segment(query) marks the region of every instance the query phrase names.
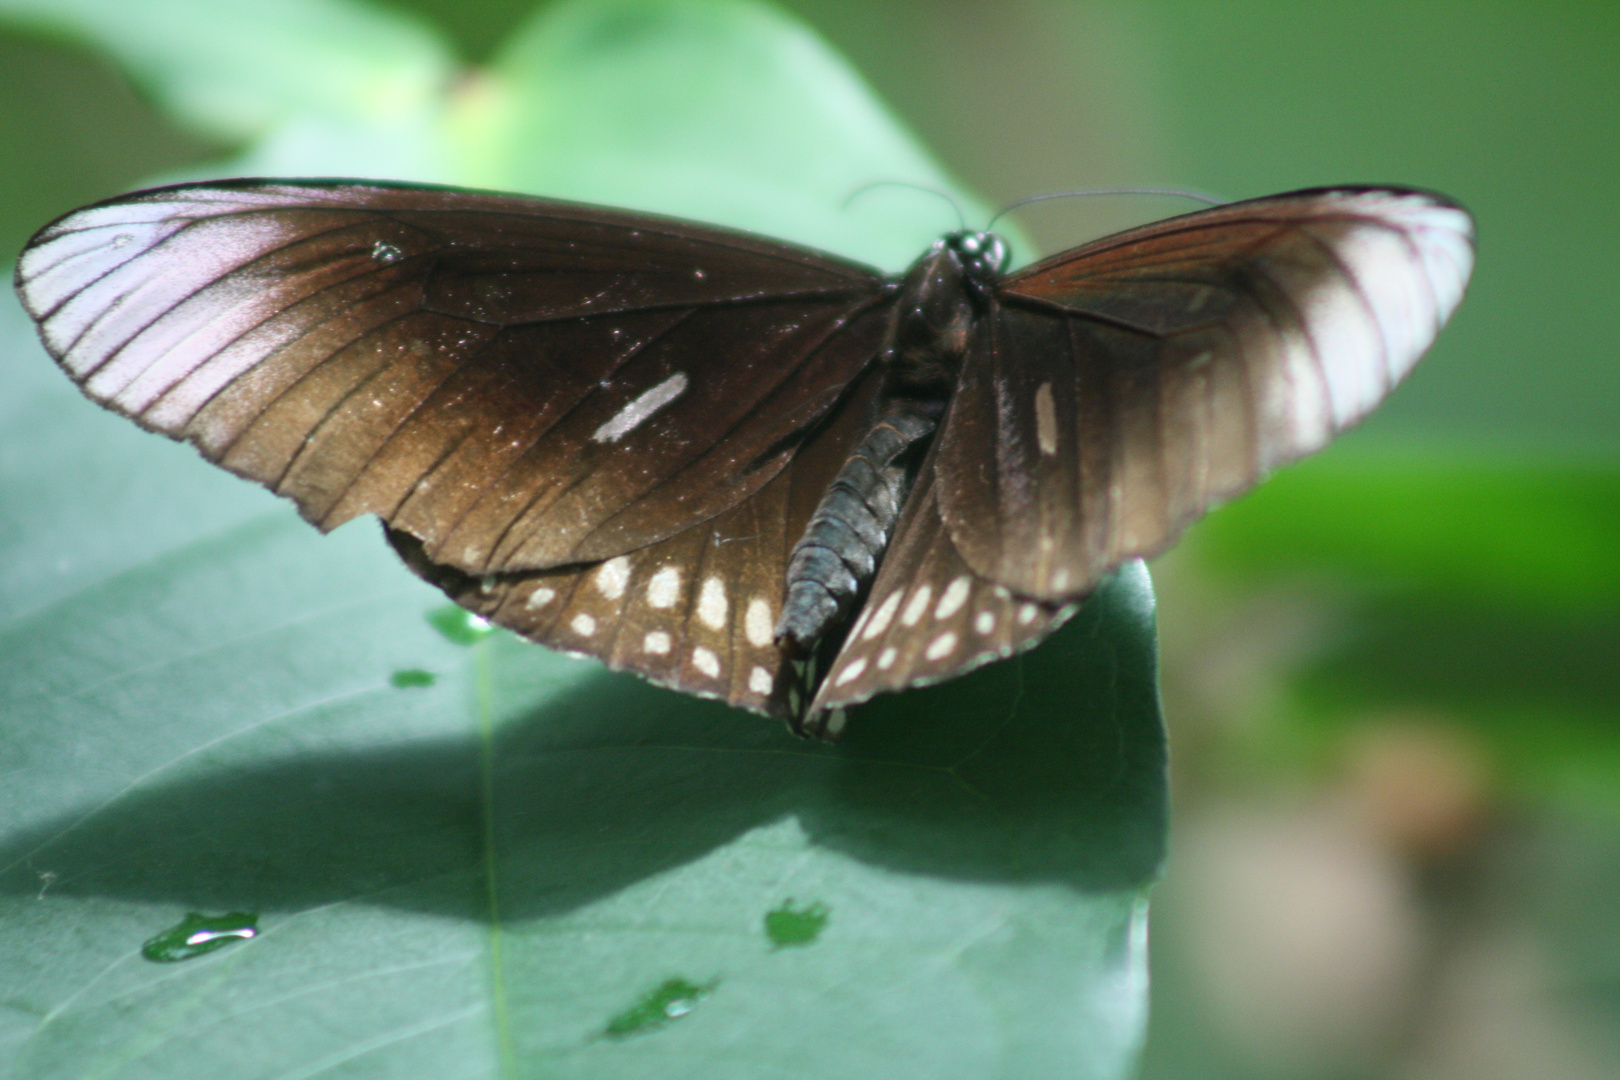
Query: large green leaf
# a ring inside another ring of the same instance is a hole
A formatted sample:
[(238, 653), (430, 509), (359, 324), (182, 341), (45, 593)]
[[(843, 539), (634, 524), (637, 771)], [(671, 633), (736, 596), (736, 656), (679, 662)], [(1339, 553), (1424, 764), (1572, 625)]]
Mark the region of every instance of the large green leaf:
[[(1164, 746), (1157, 706), (1151, 591), (1140, 567), (1126, 568), (1045, 648), (942, 687), (881, 699), (855, 712), (844, 747), (799, 743), (770, 723), (497, 635), (445, 634), (428, 619), (443, 599), (402, 570), (367, 521), (321, 539), (278, 500), (84, 402), (45, 358), (15, 303), (0, 304), (0, 935), (0, 1056), (18, 1077), (582, 1076), (845, 1077), (899, 1069), (935, 1077), (1126, 1076), (1145, 1014), (1144, 893), (1161, 860), (1165, 826)], [(537, 133), (511, 186), (544, 189), (549, 161), (622, 160), (642, 141), (634, 92), (601, 105), (600, 124), (561, 123), (544, 111), (628, 71), (624, 42), (666, 66), (640, 93), (679, 96), (678, 66), (745, 88), (766, 59), (781, 74), (774, 127), (856, 132), (816, 152), (847, 160), (795, 184), (765, 140), (762, 163), (702, 135), (736, 119), (740, 148), (767, 113), (728, 114), (732, 93), (697, 93), (688, 112), (658, 100), (668, 130), (624, 203), (658, 203), (664, 171), (720, 175), (786, 201), (788, 219), (814, 203), (831, 220), (867, 146), (947, 183), (847, 72), (801, 29), (754, 5), (627, 2), (552, 7), (487, 73), (502, 89), (503, 124)], [(171, 964), (172, 947), (144, 947), (191, 913), (257, 915), (258, 936)], [(882, 262), (918, 221), (884, 214), (867, 219), (883, 239), (823, 243)], [(184, 4), (152, 6), (151, 41)], [(336, 172), (314, 155), (289, 171)], [(357, 19), (364, 9), (308, 4)]]

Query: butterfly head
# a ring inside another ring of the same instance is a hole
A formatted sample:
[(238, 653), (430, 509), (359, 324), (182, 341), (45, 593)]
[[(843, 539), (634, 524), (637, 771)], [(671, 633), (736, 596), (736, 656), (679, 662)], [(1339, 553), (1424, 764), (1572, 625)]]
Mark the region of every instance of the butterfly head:
[(986, 231), (960, 231), (947, 234), (937, 245), (940, 249), (949, 250), (955, 254), (970, 278), (977, 280), (998, 275), (1005, 270), (1009, 255), (1007, 246), (999, 235)]

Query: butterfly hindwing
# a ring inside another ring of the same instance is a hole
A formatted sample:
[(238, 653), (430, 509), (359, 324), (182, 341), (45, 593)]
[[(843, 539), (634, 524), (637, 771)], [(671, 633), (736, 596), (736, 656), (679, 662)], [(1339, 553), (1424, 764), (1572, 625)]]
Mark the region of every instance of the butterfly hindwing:
[(836, 735), (836, 710), (864, 701), (877, 693), (942, 681), (1037, 644), (1064, 623), (1077, 609), (1076, 603), (1043, 601), (1021, 596), (973, 571), (958, 553), (939, 515), (933, 456), (925, 460), (865, 604), (830, 666), (809, 711), (807, 726), (817, 734)]
[(785, 665), (771, 633), (780, 604), (781, 576), (788, 548), (786, 504), (790, 479), (784, 472), (732, 510), (659, 542), (601, 562), (544, 570), (474, 576), (430, 561), (416, 537), (390, 529), (390, 539), (407, 564), (464, 608), (536, 642), (565, 652), (597, 658), (613, 669), (630, 670), (658, 684), (698, 696), (718, 698), (738, 707), (787, 718), (789, 690), (797, 675)]
[(1472, 264), (1472, 229), (1466, 213), (1437, 197), (1411, 191), (1380, 189), (1305, 192), (1235, 204), (1158, 223), (1074, 250), (1001, 280), (969, 351), (941, 433), (936, 467), (940, 513), (959, 554), (975, 572), (1016, 592), (1051, 600), (1083, 595), (1120, 561), (1156, 554), (1214, 504), (1246, 490), (1276, 467), (1315, 450), (1367, 413), (1411, 368), (1459, 301)]
[(883, 326), (882, 281), (868, 270), (807, 251), (723, 230), (572, 204), (444, 189), (360, 184), (254, 181), (160, 189), (81, 209), (41, 231), (18, 263), (17, 286), (51, 353), (92, 398), (160, 432), (195, 442), (208, 458), (294, 499), (306, 517), (326, 529), (368, 511), (423, 540), (431, 560), (475, 575), (607, 558), (664, 539), (749, 497), (781, 470), (802, 437), (873, 358)]

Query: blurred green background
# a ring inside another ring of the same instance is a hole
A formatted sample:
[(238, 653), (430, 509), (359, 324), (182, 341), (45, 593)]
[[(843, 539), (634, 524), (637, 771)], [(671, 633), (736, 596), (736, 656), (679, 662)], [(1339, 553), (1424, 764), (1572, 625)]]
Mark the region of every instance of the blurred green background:
[[(782, 5), (840, 49), (951, 171), (992, 205), (1048, 190), (1173, 183), (1236, 198), (1316, 184), (1389, 181), (1431, 187), (1460, 199), (1479, 218), (1479, 270), (1454, 324), (1404, 388), (1360, 431), (1200, 526), (1156, 568), (1176, 816), (1168, 877), (1155, 894), (1153, 1010), (1143, 1074), (1156, 1078), (1602, 1078), (1620, 1075), (1620, 556), (1620, 259), (1620, 6), (1609, 0), (1518, 3), (1058, 2), (1054, 0), (797, 0)], [(77, 205), (236, 150), (220, 133), (181, 127), (138, 96), (105, 57), (47, 34), (0, 27), (0, 251), (14, 252), (42, 222)], [(1046, 251), (1184, 207), (1146, 198), (1047, 203), (1021, 215), (1028, 234)], [(414, 0), (396, 5), (440, 27), (475, 66), (532, 11), (527, 1)]]

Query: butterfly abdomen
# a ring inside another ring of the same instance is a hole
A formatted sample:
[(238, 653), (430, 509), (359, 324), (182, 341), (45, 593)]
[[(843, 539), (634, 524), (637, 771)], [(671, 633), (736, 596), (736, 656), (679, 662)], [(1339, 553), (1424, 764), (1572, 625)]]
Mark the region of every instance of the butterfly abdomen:
[(873, 580), (914, 477), (914, 470), (948, 403), (976, 321), (984, 282), (998, 274), (1005, 257), (1004, 246), (990, 233), (962, 233), (946, 237), (915, 263), (903, 280), (881, 353), (886, 404), (877, 424), (859, 441), (822, 499), (790, 556), (783, 609), (775, 630), (776, 641), (792, 655), (805, 656), (848, 614)]
[(939, 413), (933, 402), (892, 401), (876, 424), (855, 447), (815, 511), (791, 555), (786, 577), (785, 602), (774, 633), (777, 641), (795, 655), (807, 654), (832, 626), (845, 617), (872, 580), (908, 492), (917, 455), (909, 452), (925, 444), (937, 425)]

